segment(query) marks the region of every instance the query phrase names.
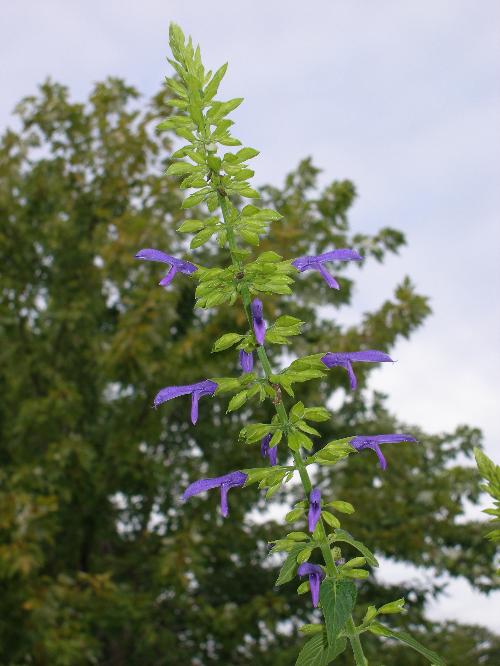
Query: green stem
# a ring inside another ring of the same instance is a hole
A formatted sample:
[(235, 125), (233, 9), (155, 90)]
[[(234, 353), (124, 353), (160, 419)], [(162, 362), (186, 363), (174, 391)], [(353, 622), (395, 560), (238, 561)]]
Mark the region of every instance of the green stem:
[[(225, 224), (229, 248), (233, 265), (242, 270), (242, 261), (233, 254), (237, 247), (235, 236), (229, 218), (229, 207), (230, 203), (227, 197), (219, 194), (219, 202)], [(322, 519), (318, 521), (320, 539), (319, 545), (323, 555), (328, 575), (334, 579), (337, 575), (337, 568), (329, 545), (327, 536)], [(369, 666), (364, 654), (359, 636), (356, 632), (355, 624), (351, 615), (346, 625), (347, 633), (354, 655), (356, 666)], [(311, 493), (312, 484), (305, 464), (300, 451), (292, 452), (296, 468), (299, 473), (306, 497)], [(271, 378), (274, 373), (264, 346), (260, 345), (256, 348), (258, 356), (267, 379)], [(241, 285), (241, 295), (246, 315), (251, 327), (252, 319), (250, 309), (251, 297), (247, 286)], [(277, 414), (283, 427), (288, 424), (288, 414), (283, 403), (280, 398), (274, 402)]]

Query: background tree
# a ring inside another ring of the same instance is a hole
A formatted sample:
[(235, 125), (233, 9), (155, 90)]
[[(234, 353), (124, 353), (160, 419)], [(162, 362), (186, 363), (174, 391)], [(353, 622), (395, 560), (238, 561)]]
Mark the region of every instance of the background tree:
[[(120, 80), (110, 79), (95, 86), (86, 105), (71, 102), (67, 88), (48, 81), (17, 107), (20, 131), (6, 130), (0, 145), (0, 246), (2, 255), (0, 453), (0, 663), (9, 666), (123, 665), (250, 664), (289, 666), (299, 649), (296, 627), (310, 616), (309, 606), (296, 599), (294, 582), (273, 593), (279, 561), (267, 558), (267, 541), (275, 537), (275, 525), (258, 520), (267, 506), (261, 499), (253, 512), (254, 488), (231, 496), (231, 520), (220, 520), (215, 495), (180, 506), (179, 499), (189, 480), (258, 464), (258, 450), (236, 444), (244, 413), (222, 417), (226, 406), (222, 399), (201, 402), (199, 426), (194, 431), (186, 417), (189, 405), (177, 402), (152, 412), (152, 397), (162, 385), (190, 383), (199, 379), (238, 371), (234, 351), (210, 356), (211, 344), (229, 324), (234, 331), (246, 326), (230, 308), (213, 315), (194, 309), (193, 281), (182, 275), (170, 289), (151, 289), (151, 280), (163, 276), (158, 266), (141, 264), (132, 258), (139, 247), (159, 247), (177, 256), (187, 250), (176, 230), (183, 216), (176, 180), (162, 175), (171, 147), (169, 138), (155, 136), (154, 125), (168, 113), (163, 90), (145, 106), (135, 90)], [(492, 587), (492, 548), (483, 539), (484, 526), (464, 519), (464, 502), (478, 500), (479, 478), (473, 469), (457, 463), (480, 443), (480, 432), (463, 425), (448, 435), (428, 435), (411, 424), (401, 424), (384, 406), (384, 396), (365, 388), (370, 366), (356, 368), (363, 390), (344, 394), (331, 422), (319, 424), (322, 434), (331, 439), (353, 432), (416, 431), (422, 446), (386, 448), (390, 466), (384, 475), (360, 456), (333, 476), (322, 468), (318, 481), (361, 510), (344, 522), (382, 555), (469, 580), (479, 590)], [(388, 228), (370, 237), (351, 231), (347, 215), (357, 192), (350, 181), (336, 181), (319, 191), (317, 169), (305, 159), (280, 187), (263, 187), (262, 198), (286, 217), (286, 224), (274, 224), (266, 249), (277, 249), (291, 257), (351, 245), (378, 262), (405, 243), (401, 232)], [(401, 335), (408, 338), (430, 313), (426, 297), (418, 294), (407, 277), (395, 288), (393, 297), (349, 328), (335, 320), (335, 309), (349, 304), (353, 283), (340, 272), (342, 289), (333, 301), (319, 275), (297, 280), (298, 300), (286, 303), (286, 312), (310, 323), (300, 342), (309, 353), (370, 347), (389, 351)], [(441, 586), (385, 586), (375, 578), (368, 595), (378, 605), (403, 594), (409, 598), (411, 628), (452, 664), (497, 664), (500, 659), (500, 640), (485, 629), (432, 623), (425, 618), (425, 603)], [(303, 387), (300, 397), (322, 405), (345, 376), (332, 370), (325, 379)], [(419, 657), (390, 644), (384, 651), (384, 664), (421, 664)], [(196, 255), (199, 264), (221, 263), (216, 245)], [(284, 313), (285, 305), (277, 298), (268, 306)], [(315, 306), (331, 301), (328, 311)]]

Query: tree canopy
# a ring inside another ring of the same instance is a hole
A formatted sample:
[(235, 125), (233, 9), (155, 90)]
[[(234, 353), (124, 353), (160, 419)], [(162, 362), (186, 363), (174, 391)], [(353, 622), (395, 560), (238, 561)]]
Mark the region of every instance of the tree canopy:
[[(285, 666), (293, 662), (302, 640), (296, 628), (311, 617), (310, 607), (296, 598), (294, 582), (273, 590), (280, 560), (268, 556), (268, 542), (276, 536), (277, 524), (260, 519), (269, 506), (253, 487), (232, 494), (230, 520), (220, 519), (215, 496), (181, 505), (180, 496), (190, 480), (259, 465), (257, 449), (236, 442), (246, 412), (226, 415), (224, 399), (203, 400), (196, 430), (189, 423), (187, 401), (152, 409), (152, 397), (162, 386), (193, 382), (238, 371), (235, 351), (211, 355), (212, 342), (231, 325), (242, 328), (244, 319), (228, 308), (209, 314), (194, 307), (194, 284), (188, 276), (181, 276), (167, 290), (151, 286), (162, 277), (160, 267), (138, 263), (133, 256), (140, 247), (157, 247), (177, 256), (188, 256), (185, 241), (175, 230), (191, 213), (179, 210), (182, 198), (177, 179), (164, 176), (173, 140), (154, 132), (155, 124), (168, 113), (164, 89), (145, 104), (134, 88), (115, 78), (97, 84), (84, 104), (71, 101), (68, 89), (49, 80), (16, 108), (20, 129), (4, 131), (0, 147), (0, 245), (2, 258), (0, 452), (0, 663), (8, 665), (73, 666), (98, 663), (107, 666), (246, 664)], [(417, 433), (420, 445), (387, 448), (388, 469), (383, 475), (368, 452), (332, 474), (323, 468), (316, 481), (359, 509), (345, 523), (380, 555), (423, 567), (433, 578), (440, 574), (463, 577), (479, 590), (491, 590), (493, 546), (483, 539), (484, 525), (464, 517), (465, 503), (479, 501), (481, 479), (465, 461), (481, 442), (481, 432), (464, 424), (439, 436), (400, 421), (385, 407), (385, 396), (366, 387), (370, 366), (357, 370), (361, 391), (349, 394), (346, 376), (339, 371), (302, 389), (301, 398), (324, 405), (338, 386), (333, 419), (317, 427), (330, 440), (354, 432), (368, 433), (407, 431)], [(402, 233), (387, 227), (370, 236), (351, 228), (348, 214), (357, 194), (353, 183), (343, 179), (318, 188), (318, 169), (306, 158), (287, 176), (283, 185), (261, 187), (262, 199), (285, 216), (286, 224), (274, 225), (264, 247), (294, 257), (335, 247), (357, 247), (369, 260), (381, 262), (405, 243)], [(268, 302), (273, 314), (291, 314), (309, 323), (292, 353), (353, 350), (363, 346), (389, 351), (401, 337), (410, 337), (430, 313), (427, 296), (418, 293), (408, 276), (395, 286), (393, 296), (349, 326), (340, 325), (335, 311), (350, 304), (354, 282), (352, 269), (340, 276), (342, 288), (333, 302), (327, 287), (316, 274), (297, 281), (294, 302), (276, 296)], [(403, 619), (452, 665), (497, 664), (500, 660), (500, 639), (483, 628), (431, 622), (425, 616), (426, 601), (441, 592), (441, 584), (387, 586), (374, 576), (360, 589), (367, 603), (383, 603), (399, 595), (409, 598), (409, 617)], [(420, 658), (388, 642), (384, 650), (384, 664), (421, 664)], [(219, 264), (221, 250), (214, 244), (199, 252), (196, 260), (206, 266)], [(374, 658), (378, 646), (374, 637), (367, 646)], [(288, 504), (298, 489), (289, 488)]]

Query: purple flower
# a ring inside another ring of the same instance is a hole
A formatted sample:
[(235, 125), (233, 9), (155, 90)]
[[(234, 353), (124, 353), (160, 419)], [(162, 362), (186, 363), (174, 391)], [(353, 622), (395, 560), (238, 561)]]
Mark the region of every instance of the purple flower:
[(380, 444), (389, 443), (412, 442), (418, 441), (412, 436), (405, 434), (386, 434), (384, 435), (374, 435), (364, 436), (360, 435), (356, 436), (349, 442), (356, 450), (360, 451), (367, 448), (374, 450), (379, 460), (381, 469), (385, 470), (387, 466), (386, 460), (380, 449)]
[(265, 322), (263, 318), (263, 305), (261, 300), (257, 298), (252, 301), (251, 308), (253, 323), (253, 327), (255, 335), (257, 341), (261, 346), (264, 342), (264, 339), (266, 330), (266, 326)]
[(316, 488), (311, 491), (309, 500), (310, 500), (309, 510), (308, 517), (308, 523), (310, 533), (314, 532), (315, 527), (319, 520), (321, 515), (321, 492), (319, 488)]
[(227, 517), (229, 513), (228, 500), (228, 490), (234, 487), (243, 486), (248, 476), (248, 475), (240, 471), (236, 471), (214, 478), (202, 479), (190, 484), (182, 496), (183, 500), (186, 500), (190, 497), (215, 488), (220, 488), (221, 505), (221, 513), (223, 517)]
[(277, 465), (277, 445), (271, 448), (269, 445), (272, 435), (268, 433), (261, 441), (261, 454), (263, 458), (268, 457), (270, 462), (271, 467)]
[(317, 607), (319, 601), (320, 585), (321, 581), (325, 578), (325, 574), (321, 566), (306, 562), (299, 565), (297, 572), (300, 577), (308, 575), (309, 579), (312, 601), (314, 607)]
[(185, 274), (191, 274), (198, 270), (195, 265), (187, 261), (178, 259), (174, 257), (170, 256), (163, 252), (155, 249), (141, 249), (135, 256), (136, 258), (141, 259), (169, 264), (171, 268), (165, 276), (158, 284), (164, 287), (167, 287), (178, 271)]
[(324, 355), (321, 360), (330, 369), (337, 366), (343, 367), (347, 370), (349, 377), (351, 389), (355, 389), (357, 385), (357, 379), (352, 366), (352, 362), (393, 362), (390, 356), (383, 352), (375, 350), (365, 350), (356, 352), (341, 352), (335, 353), (329, 352)]
[(300, 272), (313, 269), (318, 270), (330, 288), (340, 289), (340, 286), (335, 278), (328, 272), (323, 264), (328, 261), (343, 261), (356, 260), (358, 261), (364, 259), (356, 251), (348, 249), (339, 249), (315, 256), (308, 256), (300, 257), (292, 261), (292, 265)]
[(159, 391), (154, 400), (154, 407), (156, 407), (164, 402), (183, 395), (191, 394), (192, 398), (191, 417), (192, 423), (196, 424), (198, 417), (198, 403), (200, 398), (205, 395), (212, 396), (217, 388), (217, 384), (210, 380), (205, 380), (190, 385), (165, 387)]
[(253, 354), (252, 352), (248, 353), (243, 350), (240, 350), (239, 355), (239, 361), (242, 369), (244, 373), (248, 373), (252, 371), (254, 363)]

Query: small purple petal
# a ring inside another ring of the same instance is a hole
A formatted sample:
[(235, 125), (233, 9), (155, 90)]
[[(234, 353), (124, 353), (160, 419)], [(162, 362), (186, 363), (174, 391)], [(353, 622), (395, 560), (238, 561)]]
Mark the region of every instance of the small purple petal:
[(345, 365), (345, 367), (348, 373), (350, 384), (350, 386), (351, 390), (355, 390), (357, 387), (357, 378), (354, 372), (354, 370), (351, 362), (347, 361)]
[(247, 474), (240, 471), (236, 471), (225, 475), (213, 478), (199, 480), (191, 484), (182, 495), (183, 501), (192, 496), (200, 493), (209, 490), (219, 487), (221, 495), (221, 513), (223, 517), (227, 517), (229, 512), (228, 501), (228, 493), (231, 488), (244, 485), (248, 477)]
[(192, 394), (191, 419), (195, 425), (198, 418), (198, 402), (201, 397), (205, 395), (212, 395), (217, 388), (217, 384), (210, 380), (205, 380), (189, 385), (165, 387), (159, 391), (154, 400), (154, 407), (156, 407), (164, 402), (183, 395)]
[(320, 518), (321, 514), (321, 493), (320, 489), (316, 488), (311, 491), (310, 496), (310, 504), (308, 516), (308, 526), (311, 533), (313, 532)]
[(201, 396), (199, 392), (196, 391), (192, 393), (191, 410), (191, 420), (193, 425), (196, 425), (198, 419), (199, 411), (199, 400)]
[(251, 308), (253, 323), (253, 327), (255, 335), (257, 341), (261, 346), (264, 342), (265, 334), (266, 330), (266, 326), (265, 322), (263, 318), (263, 305), (261, 299), (256, 298), (252, 301)]
[(361, 350), (363, 351), (351, 352), (348, 353), (350, 360), (356, 362), (393, 362), (393, 359), (387, 354), (383, 352), (376, 350)]
[(350, 249), (337, 249), (332, 251), (324, 253), (315, 257), (316, 260), (321, 262), (330, 261), (345, 261), (354, 260), (359, 261), (364, 259), (359, 253), (354, 250)]
[(172, 265), (172, 266), (181, 261), (159, 250), (150, 248), (145, 248), (136, 253), (135, 258), (140, 259), (157, 262), (166, 263)]
[(169, 264), (171, 269), (160, 282), (159, 284), (164, 287), (168, 286), (177, 272), (181, 272), (185, 274), (191, 274), (198, 270), (196, 266), (190, 262), (170, 256), (163, 252), (162, 251), (150, 248), (146, 248), (139, 251), (135, 256), (136, 258), (151, 261)]
[(322, 264), (318, 264), (318, 269), (320, 273), (329, 287), (339, 290), (340, 286), (338, 282), (327, 270)]
[(313, 606), (316, 608), (319, 602), (320, 586), (321, 582), (325, 577), (323, 570), (320, 566), (303, 562), (298, 568), (297, 572), (299, 576), (304, 576), (308, 574)]
[(253, 353), (248, 353), (240, 349), (239, 356), (240, 365), (244, 373), (248, 373), (252, 371), (254, 363)]
[(264, 458), (268, 456), (269, 448), (269, 443), (272, 437), (272, 435), (271, 434), (267, 434), (262, 438), (261, 443), (261, 454)]
[(261, 441), (261, 454), (263, 458), (268, 457), (270, 462), (271, 467), (277, 465), (277, 445), (271, 448), (269, 445), (271, 438), (272, 440), (272, 435), (268, 433)]
[(230, 487), (227, 483), (223, 483), (220, 487), (220, 500), (221, 514), (225, 519), (229, 513), (228, 498), (228, 494)]
[(393, 362), (390, 356), (383, 352), (376, 350), (363, 350), (355, 352), (329, 352), (324, 355), (321, 360), (328, 368), (339, 367), (344, 367), (348, 372), (350, 383), (350, 387), (354, 390), (357, 386), (357, 379), (352, 366), (352, 362)]
[(303, 562), (305, 563), (300, 564), (297, 570), (298, 575), (302, 577), (302, 576), (315, 574), (320, 576), (323, 579), (325, 576), (324, 572), (321, 566), (307, 562)]
[(380, 466), (384, 471), (387, 466), (386, 460), (380, 448), (380, 444), (385, 444), (407, 442), (415, 442), (417, 441), (413, 436), (405, 434), (385, 434), (387, 435), (356, 436), (350, 440), (350, 444), (357, 450), (360, 451), (369, 448), (375, 452), (379, 460)]
[(167, 287), (171, 282), (175, 276), (177, 272), (177, 268), (173, 266), (172, 267), (169, 271), (162, 279), (159, 283), (160, 286)]
[(321, 581), (319, 576), (317, 574), (309, 575), (309, 581), (311, 594), (312, 604), (315, 608), (318, 606), (320, 593), (320, 585)]
[(356, 251), (349, 249), (338, 249), (329, 252), (314, 256), (308, 256), (300, 257), (292, 261), (292, 264), (298, 271), (303, 272), (309, 270), (318, 270), (330, 288), (340, 289), (340, 286), (336, 279), (327, 271), (323, 264), (328, 261), (338, 261), (361, 260), (363, 259)]
[(183, 395), (189, 395), (192, 391), (192, 385), (187, 385), (185, 386), (176, 386), (166, 387), (160, 390), (155, 397), (153, 403), (154, 407), (158, 407), (162, 403)]

